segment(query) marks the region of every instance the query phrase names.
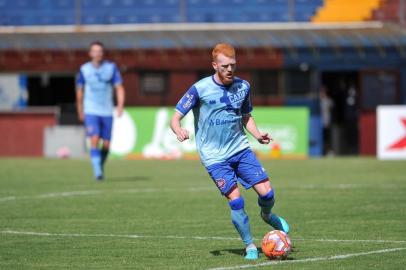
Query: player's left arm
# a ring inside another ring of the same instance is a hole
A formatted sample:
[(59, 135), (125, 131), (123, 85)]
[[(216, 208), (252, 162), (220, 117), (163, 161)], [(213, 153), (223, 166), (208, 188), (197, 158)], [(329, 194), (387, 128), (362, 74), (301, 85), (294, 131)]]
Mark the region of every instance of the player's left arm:
[(116, 92), (117, 102), (117, 116), (120, 117), (123, 113), (125, 101), (125, 87), (124, 89), (122, 78), (120, 73), (116, 65), (114, 65), (114, 71), (112, 81), (113, 84)]
[(125, 90), (122, 84), (119, 84), (115, 85), (116, 94), (117, 98), (117, 111), (118, 117), (122, 117), (121, 116), (123, 112), (125, 101)]
[(247, 131), (261, 144), (269, 144), (271, 140), (273, 140), (271, 136), (267, 133), (263, 133), (258, 130), (257, 126), (253, 117), (251, 113), (253, 109), (251, 99), (249, 92), (248, 93), (241, 107), (242, 118), (242, 122)]
[(248, 132), (261, 144), (268, 144), (273, 140), (270, 134), (261, 132), (258, 129), (254, 119), (252, 115), (250, 113), (248, 114), (243, 115), (243, 124)]

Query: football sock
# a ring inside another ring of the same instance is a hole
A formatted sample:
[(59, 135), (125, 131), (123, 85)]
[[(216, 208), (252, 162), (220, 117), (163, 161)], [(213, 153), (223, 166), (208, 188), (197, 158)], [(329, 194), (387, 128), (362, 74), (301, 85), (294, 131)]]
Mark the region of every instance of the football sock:
[(101, 154), (101, 166), (103, 167), (107, 159), (109, 153), (109, 149), (106, 149), (102, 148), (100, 152)]
[(261, 216), (264, 221), (268, 224), (272, 226), (274, 229), (283, 231), (286, 233), (290, 232), (289, 231), (289, 225), (284, 219), (273, 213), (271, 211), (274, 205), (275, 200), (274, 198), (274, 194), (273, 190), (272, 190), (267, 193), (267, 194), (263, 196), (259, 196), (258, 201), (258, 203), (261, 208)]
[(102, 176), (101, 157), (101, 153), (99, 149), (95, 148), (91, 148), (90, 151), (90, 155), (93, 168), (94, 176), (97, 178)]
[(270, 215), (271, 213), (271, 209), (273, 208), (275, 200), (274, 199), (274, 194), (273, 190), (270, 190), (266, 195), (258, 197), (258, 205), (260, 206), (261, 210), (261, 215)]
[(231, 219), (242, 240), (246, 246), (248, 246), (253, 243), (248, 216), (244, 210), (244, 199), (241, 197), (228, 202), (231, 209)]
[(257, 249), (256, 245), (252, 243), (250, 244), (246, 247), (246, 251), (253, 249)]

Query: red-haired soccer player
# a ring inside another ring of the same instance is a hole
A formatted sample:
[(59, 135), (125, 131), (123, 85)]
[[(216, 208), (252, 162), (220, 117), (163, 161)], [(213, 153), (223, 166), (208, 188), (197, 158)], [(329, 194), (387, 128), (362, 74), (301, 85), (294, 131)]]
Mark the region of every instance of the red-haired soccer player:
[(269, 144), (271, 139), (270, 135), (259, 131), (251, 114), (252, 108), (250, 97), (250, 86), (248, 82), (233, 75), (236, 69), (235, 49), (229, 44), (222, 43), (216, 45), (212, 52), (212, 65), (215, 71), (215, 75), (202, 79), (191, 86), (176, 106), (176, 110), (171, 122), (171, 128), (181, 142), (189, 138), (189, 131), (181, 127), (181, 120), (189, 111), (193, 110), (195, 121), (196, 145), (202, 162), (214, 182), (222, 194), (227, 198), (231, 211), (232, 222), (246, 246), (246, 259), (258, 259), (258, 251), (253, 241), (250, 229), (249, 219), (244, 209), (244, 200), (240, 193), (237, 183), (241, 184), (247, 189), (252, 187), (258, 195), (258, 203), (261, 209), (260, 214), (263, 220), (274, 228), (289, 233), (289, 225), (284, 219), (271, 212), (274, 202), (274, 192), (270, 184), (268, 175), (250, 148), (244, 128), (261, 144)]

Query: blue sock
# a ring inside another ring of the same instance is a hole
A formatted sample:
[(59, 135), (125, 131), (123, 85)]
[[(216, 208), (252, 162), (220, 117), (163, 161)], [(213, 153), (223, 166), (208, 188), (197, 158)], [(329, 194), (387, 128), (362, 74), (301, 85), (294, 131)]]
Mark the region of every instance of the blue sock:
[(290, 232), (289, 231), (289, 226), (287, 222), (282, 218), (275, 214), (271, 212), (275, 202), (273, 189), (264, 196), (259, 196), (258, 201), (258, 203), (261, 208), (261, 216), (263, 220), (277, 230), (279, 230), (283, 231), (286, 233)]
[(99, 149), (95, 148), (91, 148), (90, 151), (90, 155), (93, 168), (94, 175), (97, 179), (97, 177), (101, 177), (103, 175), (102, 171), (101, 160), (101, 154)]
[(249, 218), (245, 211), (244, 210), (244, 199), (241, 197), (236, 199), (229, 202), (229, 205), (231, 209), (231, 216), (232, 222), (234, 225), (245, 245), (247, 246), (253, 243), (253, 241), (250, 229)]
[(101, 166), (103, 167), (105, 162), (107, 159), (109, 153), (109, 149), (106, 149), (102, 148), (100, 152), (101, 154)]
[(274, 195), (274, 191), (272, 190), (270, 190), (266, 195), (258, 197), (258, 204), (261, 208), (261, 213), (267, 215), (269, 215), (270, 214), (275, 202)]

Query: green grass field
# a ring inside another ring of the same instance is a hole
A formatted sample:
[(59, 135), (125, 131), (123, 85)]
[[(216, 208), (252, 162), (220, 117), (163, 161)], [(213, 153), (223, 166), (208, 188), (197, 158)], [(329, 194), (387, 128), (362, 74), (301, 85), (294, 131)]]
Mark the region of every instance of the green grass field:
[[(261, 269), (406, 269), (406, 162), (384, 162), (371, 159), (346, 158), (298, 161), (264, 161), (263, 165), (271, 175), (277, 201), (274, 210), (290, 222), (292, 239), (295, 247), (288, 260), (272, 262), (262, 256), (257, 262), (248, 262), (243, 259), (243, 247), (230, 221), (228, 207), (198, 161), (110, 161), (107, 165), (107, 180), (97, 184), (92, 178), (88, 160), (0, 159), (0, 269), (238, 269), (242, 267)], [(246, 209), (250, 216), (252, 230), (258, 245), (265, 233), (271, 229), (259, 217), (259, 212), (254, 191), (245, 191)]]

